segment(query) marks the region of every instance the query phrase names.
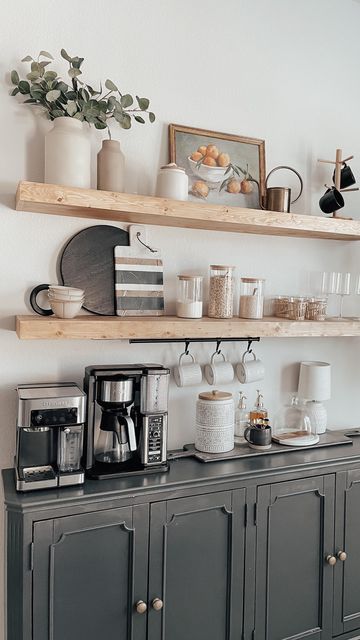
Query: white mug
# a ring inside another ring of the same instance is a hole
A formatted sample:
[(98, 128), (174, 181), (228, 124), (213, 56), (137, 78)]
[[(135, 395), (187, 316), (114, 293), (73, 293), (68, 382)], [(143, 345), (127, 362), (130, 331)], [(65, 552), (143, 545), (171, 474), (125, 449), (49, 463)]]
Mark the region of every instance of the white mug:
[[(246, 351), (242, 357), (242, 361), (236, 365), (236, 374), (239, 380), (242, 384), (255, 382), (263, 379), (265, 375), (265, 369), (264, 365), (261, 360), (257, 360), (255, 353), (251, 351)], [(253, 360), (246, 360), (246, 357), (248, 354), (253, 356)]]
[[(193, 386), (201, 384), (203, 376), (201, 366), (196, 362), (194, 357), (192, 354), (184, 352), (180, 355), (179, 359), (179, 363), (174, 369), (174, 376), (175, 382), (178, 387)], [(188, 356), (191, 358), (191, 362), (189, 363), (182, 364), (182, 360), (184, 356)]]
[[(216, 385), (227, 384), (232, 382), (234, 378), (234, 370), (233, 366), (230, 362), (226, 360), (225, 356), (220, 351), (216, 351), (211, 357), (211, 362), (205, 366), (204, 374), (207, 381), (209, 385)], [(221, 355), (224, 360), (221, 362), (214, 362), (214, 360), (217, 355)]]

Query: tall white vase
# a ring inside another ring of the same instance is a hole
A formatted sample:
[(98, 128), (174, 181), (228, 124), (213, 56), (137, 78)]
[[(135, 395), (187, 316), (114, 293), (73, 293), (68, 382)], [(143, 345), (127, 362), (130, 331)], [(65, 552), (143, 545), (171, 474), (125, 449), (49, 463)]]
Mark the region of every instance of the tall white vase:
[(53, 128), (45, 135), (45, 183), (59, 184), (72, 187), (91, 188), (91, 150), (89, 130), (86, 130), (84, 124), (76, 118), (66, 117), (58, 117), (53, 122)]
[(118, 192), (124, 192), (125, 163), (125, 157), (121, 150), (119, 141), (111, 140), (103, 140), (102, 147), (97, 156), (97, 189)]

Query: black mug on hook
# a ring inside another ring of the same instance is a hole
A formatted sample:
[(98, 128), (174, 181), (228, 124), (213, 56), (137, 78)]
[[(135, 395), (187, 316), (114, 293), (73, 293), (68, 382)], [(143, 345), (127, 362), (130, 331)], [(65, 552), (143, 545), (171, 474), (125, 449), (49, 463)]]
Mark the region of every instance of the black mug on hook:
[(328, 188), (324, 195), (320, 198), (319, 203), (320, 208), (325, 214), (330, 214), (344, 207), (345, 202), (343, 197), (339, 190), (334, 187)]
[[(345, 189), (355, 184), (356, 180), (354, 175), (349, 165), (347, 165), (344, 161), (341, 171), (340, 185), (340, 189)], [(335, 182), (335, 171), (334, 169), (333, 178), (333, 182)]]

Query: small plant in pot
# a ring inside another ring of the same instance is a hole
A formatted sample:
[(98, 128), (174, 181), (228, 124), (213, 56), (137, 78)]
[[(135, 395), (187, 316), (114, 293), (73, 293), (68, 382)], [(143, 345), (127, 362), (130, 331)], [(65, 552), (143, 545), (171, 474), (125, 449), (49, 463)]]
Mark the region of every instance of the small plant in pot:
[(21, 60), (30, 64), (30, 70), (22, 80), (16, 70), (11, 71), (11, 81), (14, 86), (11, 95), (19, 95), (25, 98), (24, 103), (40, 108), (55, 125), (45, 138), (45, 182), (86, 188), (90, 188), (90, 137), (84, 127), (85, 123), (98, 129), (108, 129), (109, 140), (103, 141), (103, 147), (98, 156), (98, 188), (117, 191), (123, 191), (124, 158), (118, 141), (111, 140), (110, 122), (116, 121), (122, 129), (130, 129), (133, 123), (145, 124), (147, 118), (150, 123), (155, 122), (155, 114), (149, 110), (150, 99), (123, 93), (110, 78), (97, 90), (83, 80), (81, 67), (85, 59), (78, 56), (72, 57), (62, 48), (61, 57), (67, 61), (69, 65), (67, 82), (63, 80), (56, 71), (49, 68), (54, 58), (49, 52), (42, 50), (36, 59), (28, 55)]

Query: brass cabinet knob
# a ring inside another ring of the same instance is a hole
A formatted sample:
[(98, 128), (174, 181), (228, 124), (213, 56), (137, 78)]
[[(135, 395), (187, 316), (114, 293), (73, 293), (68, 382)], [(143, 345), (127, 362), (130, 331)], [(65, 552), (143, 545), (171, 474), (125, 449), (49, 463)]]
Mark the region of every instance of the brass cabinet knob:
[(153, 599), (151, 605), (152, 603), (153, 610), (154, 608), (157, 612), (158, 611), (162, 609), (164, 604), (162, 600), (160, 598), (157, 598)]
[(147, 610), (147, 605), (144, 601), (140, 600), (135, 604), (135, 606), (137, 613), (142, 614), (146, 612)]
[(337, 560), (335, 556), (330, 554), (326, 556), (326, 561), (330, 566), (334, 566), (336, 564)]
[(337, 554), (337, 558), (341, 561), (343, 562), (347, 559), (347, 555), (345, 551), (339, 551)]

